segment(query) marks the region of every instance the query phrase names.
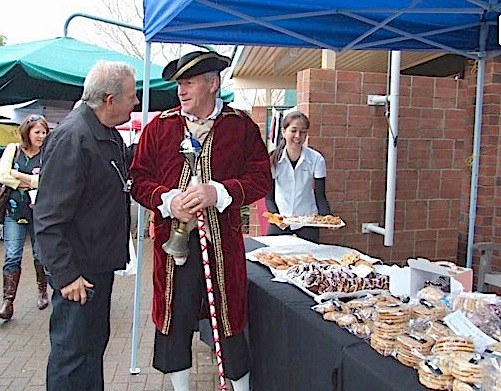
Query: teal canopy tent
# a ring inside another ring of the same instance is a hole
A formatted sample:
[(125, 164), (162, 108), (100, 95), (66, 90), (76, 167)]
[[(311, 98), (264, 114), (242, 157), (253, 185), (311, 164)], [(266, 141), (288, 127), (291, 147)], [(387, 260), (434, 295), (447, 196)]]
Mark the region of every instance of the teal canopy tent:
[[(36, 99), (63, 101), (77, 101), (80, 97), (82, 92), (84, 79), (90, 68), (99, 60), (124, 61), (133, 65), (136, 71), (138, 95), (142, 98), (143, 74), (143, 60), (114, 51), (89, 44), (70, 38), (64, 37), (0, 47), (0, 105), (14, 104)], [(163, 110), (179, 104), (176, 92), (176, 82), (165, 82), (161, 77), (163, 67), (152, 64), (150, 74), (150, 111)], [(234, 94), (223, 90), (222, 96), (225, 101), (231, 101)]]

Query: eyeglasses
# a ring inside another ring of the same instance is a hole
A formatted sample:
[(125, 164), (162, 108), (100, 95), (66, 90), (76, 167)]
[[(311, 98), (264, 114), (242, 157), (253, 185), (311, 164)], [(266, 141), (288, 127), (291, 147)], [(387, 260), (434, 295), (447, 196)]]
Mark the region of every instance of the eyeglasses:
[(30, 115), (30, 116), (28, 121), (30, 122), (34, 121), (45, 120), (45, 117), (43, 115), (34, 114)]

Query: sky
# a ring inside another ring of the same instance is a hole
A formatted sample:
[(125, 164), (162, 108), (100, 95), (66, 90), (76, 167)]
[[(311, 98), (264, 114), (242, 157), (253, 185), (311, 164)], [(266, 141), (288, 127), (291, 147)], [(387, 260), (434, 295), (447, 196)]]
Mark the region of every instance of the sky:
[[(103, 2), (119, 4), (122, 11), (135, 3), (141, 5), (143, 1), (137, 0), (8, 0), (8, 4), (0, 15), (0, 34), (6, 37), (6, 44), (11, 45), (60, 37), (64, 36), (64, 25), (68, 18), (75, 13), (82, 13), (94, 16), (98, 16), (117, 21), (117, 17), (109, 16), (109, 11), (104, 8)], [(106, 48), (110, 48), (103, 36), (96, 33), (95, 21), (81, 17), (76, 17), (70, 21), (68, 28), (68, 37)], [(240, 95), (236, 93), (234, 106), (241, 108), (246, 107), (248, 103), (240, 103)], [(165, 59), (161, 57), (156, 58), (152, 50), (152, 61), (160, 65), (165, 64)], [(113, 50), (121, 50), (112, 46)], [(140, 23), (131, 24), (140, 25)]]
[[(84, 13), (95, 16), (99, 15), (98, 9), (103, 6), (101, 0), (9, 0), (0, 16), (0, 34), (6, 36), (7, 40), (7, 45), (60, 37), (64, 35), (64, 25), (69, 16), (75, 13)], [(70, 22), (67, 36), (91, 43), (93, 30), (93, 21), (87, 18), (77, 17)]]

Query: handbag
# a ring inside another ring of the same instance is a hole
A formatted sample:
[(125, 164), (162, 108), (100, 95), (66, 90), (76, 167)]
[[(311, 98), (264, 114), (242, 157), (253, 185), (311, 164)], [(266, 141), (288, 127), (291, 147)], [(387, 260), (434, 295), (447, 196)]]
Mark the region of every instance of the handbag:
[[(12, 188), (4, 184), (0, 184), (0, 224), (3, 224), (7, 208), (7, 204), (9, 201), (10, 196), (12, 191)], [(16, 151), (12, 164), (13, 167), (14, 163), (19, 155), (19, 147), (16, 147)]]
[(3, 184), (1, 185), (0, 186), (0, 224), (4, 224), (4, 219), (6, 212), (8, 200), (9, 200), (12, 189), (12, 188), (9, 187)]

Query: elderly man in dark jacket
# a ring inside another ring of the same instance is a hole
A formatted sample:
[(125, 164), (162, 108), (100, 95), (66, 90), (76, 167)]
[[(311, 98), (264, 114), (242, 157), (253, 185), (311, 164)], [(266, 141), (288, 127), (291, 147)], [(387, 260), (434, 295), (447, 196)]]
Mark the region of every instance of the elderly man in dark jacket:
[(95, 65), (85, 80), (82, 101), (54, 131), (46, 145), (43, 156), (44, 161), (34, 213), (34, 224), (42, 262), (45, 266), (54, 292), (52, 298), (53, 310), (50, 322), (51, 349), (47, 369), (47, 391), (92, 390), (104, 390), (103, 371), (103, 355), (109, 339), (110, 300), (115, 269), (123, 269), (128, 259), (128, 245), (130, 218), (130, 197), (126, 182), (128, 167), (124, 143), (115, 126), (129, 120), (130, 114), (138, 103), (135, 85), (134, 69), (127, 63), (101, 61)]

